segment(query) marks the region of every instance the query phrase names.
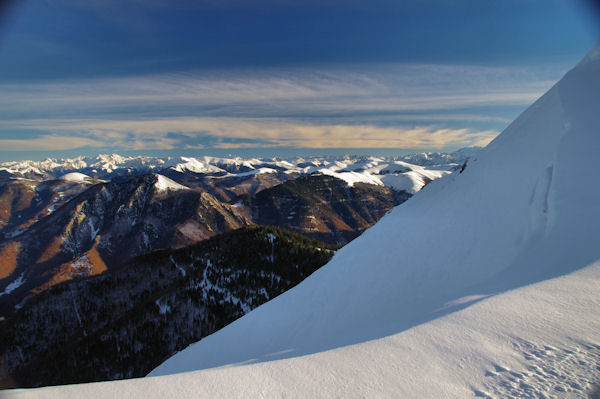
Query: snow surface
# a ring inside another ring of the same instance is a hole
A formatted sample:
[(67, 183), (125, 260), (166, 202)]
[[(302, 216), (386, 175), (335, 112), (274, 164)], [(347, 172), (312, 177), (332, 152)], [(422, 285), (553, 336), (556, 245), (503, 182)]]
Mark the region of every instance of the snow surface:
[(4, 291), (0, 293), (0, 296), (2, 296), (10, 293), (21, 286), (25, 281), (25, 277), (24, 279), (25, 272), (22, 273), (13, 281), (5, 287)]
[(90, 177), (82, 173), (76, 172), (72, 172), (61, 176), (61, 177), (58, 178), (61, 180), (73, 182), (83, 182), (87, 180), (85, 179), (90, 179)]
[[(546, 397), (586, 397), (592, 385), (600, 382), (596, 367), (600, 359), (600, 341), (589, 341), (589, 335), (600, 328), (600, 302), (598, 296), (600, 281), (600, 264), (596, 263), (580, 272), (507, 292), (445, 316), (385, 338), (305, 356), (149, 378), (28, 390), (3, 391), (3, 398), (39, 398), (58, 399), (99, 397), (140, 399), (155, 398), (197, 398), (288, 397), (295, 398), (320, 397), (458, 398), (481, 397), (507, 398), (534, 397), (534, 393), (546, 393)], [(264, 360), (281, 358), (293, 352), (291, 348), (286, 352), (266, 354)], [(516, 309), (528, 309), (522, 313)]]
[[(142, 157), (124, 157), (117, 154), (108, 155), (102, 154), (94, 158), (86, 157), (56, 160), (50, 159), (41, 162), (29, 161), (16, 161), (0, 163), (0, 171), (6, 171), (17, 178), (21, 175), (32, 173), (42, 178), (56, 175), (62, 171), (78, 169), (94, 175), (97, 180), (110, 178), (112, 173), (138, 174), (143, 173), (150, 173), (167, 169), (172, 172), (203, 174), (212, 177), (247, 177), (262, 173), (309, 174), (317, 172), (331, 175), (343, 179), (350, 185), (359, 182), (388, 186), (413, 193), (421, 189), (426, 182), (447, 174), (475, 154), (476, 148), (470, 148), (457, 151), (451, 154), (439, 153), (427, 153), (415, 154), (401, 157), (408, 162), (385, 158), (353, 156), (346, 156), (342, 158), (328, 157), (313, 157), (309, 159), (298, 157), (289, 160), (248, 158), (219, 158), (207, 156), (199, 158), (188, 157), (166, 158)], [(74, 171), (61, 178), (84, 182), (88, 176)], [(238, 169), (246, 171), (232, 172), (225, 171)]]
[(400, 161), (390, 162), (375, 158), (372, 163), (364, 164), (357, 163), (339, 168), (339, 165), (328, 167), (312, 167), (304, 172), (317, 173), (332, 176), (345, 181), (350, 187), (357, 183), (364, 183), (376, 185), (383, 185), (399, 191), (404, 191), (413, 194), (420, 190), (429, 182), (451, 173), (450, 170), (434, 170)]
[(159, 174), (155, 174), (157, 178), (157, 180), (154, 185), (157, 191), (172, 191), (185, 190), (189, 190), (189, 188), (174, 181), (164, 176)]
[(336, 172), (330, 169), (325, 168), (319, 170), (319, 173), (332, 176), (345, 181), (349, 186), (353, 186), (354, 184), (359, 182), (372, 184), (379, 185), (383, 185), (381, 180), (369, 174), (350, 171), (351, 172)]
[(600, 58), (579, 65), (517, 119), (507, 129), (469, 162), (464, 171), (436, 180), (338, 252), (329, 263), (293, 289), (258, 308), (228, 326), (173, 356), (150, 374), (158, 378), (6, 392), (6, 398), (52, 397), (128, 397), (133, 398), (176, 397), (358, 397), (451, 398), (585, 397), (599, 380), (600, 346), (600, 190), (596, 158), (600, 150)]
[(258, 174), (275, 173), (277, 173), (277, 171), (271, 168), (262, 167), (262, 168), (257, 169), (247, 172), (238, 173), (234, 176), (240, 177), (244, 177), (251, 176)]
[(195, 158), (189, 157), (181, 157), (182, 162), (177, 163), (171, 167), (174, 171), (183, 172), (188, 171), (196, 173), (220, 173), (225, 171), (213, 165), (208, 164), (207, 162), (203, 162)]
[(440, 178), (450, 173), (448, 170), (431, 170), (415, 165), (411, 165), (411, 169), (407, 172), (392, 174), (386, 174), (380, 177), (381, 182), (385, 185), (399, 191), (405, 191), (413, 194), (420, 190), (429, 182)]

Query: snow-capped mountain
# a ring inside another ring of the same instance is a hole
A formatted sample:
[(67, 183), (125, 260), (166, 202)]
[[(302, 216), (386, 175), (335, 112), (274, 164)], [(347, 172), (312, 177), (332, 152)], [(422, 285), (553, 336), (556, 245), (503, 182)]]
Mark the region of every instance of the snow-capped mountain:
[[(397, 158), (384, 158), (359, 156), (296, 158), (285, 160), (275, 158), (271, 159), (262, 159), (222, 158), (206, 156), (199, 158), (190, 157), (164, 158), (135, 156), (125, 157), (115, 154), (92, 157), (80, 157), (69, 159), (49, 159), (42, 161), (21, 161), (5, 162), (0, 164), (0, 177), (27, 178), (37, 180), (45, 180), (59, 178), (65, 176), (76, 177), (71, 173), (79, 173), (96, 179), (109, 180), (122, 176), (153, 173), (159, 173), (178, 181), (201, 177), (208, 177), (225, 179), (240, 178), (261, 174), (278, 174), (281, 182), (302, 174), (320, 173), (333, 174), (349, 183), (360, 182), (389, 186), (396, 189), (417, 191), (427, 182), (448, 173), (461, 165), (479, 149), (475, 147), (461, 150), (451, 154), (441, 153), (425, 153), (409, 155)], [(403, 174), (412, 172), (400, 186), (388, 178), (381, 178), (386, 174)]]
[(585, 397), (599, 380), (596, 366), (600, 356), (600, 248), (596, 240), (600, 235), (600, 194), (596, 156), (600, 150), (600, 59), (598, 46), (557, 84), (529, 108), (460, 172), (435, 181), (338, 252), (330, 262), (294, 288), (176, 355), (150, 373), (157, 378), (11, 392), (10, 397), (80, 397), (115, 393), (130, 397), (234, 397), (238, 396), (343, 397)]

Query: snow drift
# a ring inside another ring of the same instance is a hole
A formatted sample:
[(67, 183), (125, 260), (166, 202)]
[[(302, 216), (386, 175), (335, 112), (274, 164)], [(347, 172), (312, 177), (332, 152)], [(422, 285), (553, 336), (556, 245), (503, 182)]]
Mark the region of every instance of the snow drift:
[(174, 356), (150, 373), (160, 378), (34, 391), (16, 391), (12, 394), (51, 395), (127, 394), (151, 397), (172, 394), (179, 397), (281, 396), (508, 397), (582, 395), (598, 380), (595, 365), (600, 357), (600, 192), (597, 158), (600, 150), (600, 54), (597, 48), (509, 126), (501, 135), (472, 159), (462, 171), (433, 182), (335, 255), (332, 261), (296, 287)]

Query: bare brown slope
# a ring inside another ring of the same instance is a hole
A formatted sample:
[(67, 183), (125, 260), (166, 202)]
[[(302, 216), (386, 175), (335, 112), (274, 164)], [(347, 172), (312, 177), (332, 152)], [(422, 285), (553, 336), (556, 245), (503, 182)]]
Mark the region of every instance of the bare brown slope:
[(10, 275), (0, 281), (1, 291), (23, 274), (23, 284), (7, 295), (3, 296), (0, 306), (0, 315), (10, 314), (22, 300), (59, 282), (74, 278), (92, 275), (115, 266), (135, 256), (160, 248), (177, 248), (220, 233), (246, 225), (250, 222), (237, 214), (233, 206), (222, 203), (206, 192), (194, 190), (159, 190), (155, 185), (158, 176), (151, 174), (116, 182), (96, 184), (70, 200), (51, 214), (41, 219), (13, 240), (20, 249), (17, 263)]

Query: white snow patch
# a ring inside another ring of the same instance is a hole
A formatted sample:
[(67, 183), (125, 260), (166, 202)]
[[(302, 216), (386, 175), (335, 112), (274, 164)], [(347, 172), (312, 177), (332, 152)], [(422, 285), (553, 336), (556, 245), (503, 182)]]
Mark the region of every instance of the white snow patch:
[[(477, 397), (502, 398), (515, 397), (588, 397), (592, 387), (600, 382), (596, 368), (600, 360), (600, 306), (598, 293), (600, 284), (600, 264), (596, 263), (581, 272), (518, 289), (481, 301), (470, 307), (394, 335), (376, 340), (297, 357), (297, 348), (292, 346), (279, 350), (274, 347), (262, 356), (230, 366), (148, 378), (32, 389), (4, 390), (7, 399), (39, 398), (126, 397), (133, 399), (147, 399), (168, 397), (191, 398), (266, 397), (318, 398), (341, 397), (462, 398)], [(229, 352), (228, 346), (214, 349)], [(214, 345), (214, 337), (204, 338)]]
[(360, 169), (365, 165), (354, 165), (341, 169), (312, 167), (304, 171), (304, 173), (319, 173), (332, 176), (344, 180), (350, 187), (359, 182), (376, 185), (384, 185), (398, 191), (404, 191), (413, 194), (420, 190), (428, 181), (433, 181), (451, 173), (449, 170), (443, 170), (428, 169), (422, 166), (414, 165), (399, 161), (392, 163), (383, 163), (375, 164), (383, 160), (375, 159), (368, 164), (366, 169)]
[(6, 239), (11, 239), (20, 235), (26, 231), (28, 230), (26, 229), (18, 229), (11, 232), (6, 233), (5, 236)]
[(372, 175), (366, 173), (350, 172), (336, 172), (330, 169), (324, 168), (317, 171), (322, 174), (332, 176), (345, 181), (349, 186), (353, 186), (356, 183), (365, 183), (377, 185), (383, 185), (382, 181), (376, 177)]
[(235, 176), (240, 177), (244, 177), (251, 176), (259, 174), (276, 173), (278, 172), (274, 169), (265, 167), (261, 167), (261, 168), (254, 170), (235, 174)]
[(170, 168), (176, 171), (181, 172), (189, 171), (196, 173), (217, 173), (224, 172), (224, 170), (213, 165), (211, 165), (207, 162), (203, 162), (195, 158), (189, 157), (181, 157), (182, 162), (178, 163)]
[(76, 172), (72, 172), (61, 176), (61, 177), (58, 178), (61, 180), (73, 182), (85, 182), (87, 178), (88, 179), (92, 179), (90, 177), (82, 173)]
[(23, 272), (14, 281), (7, 285), (3, 292), (0, 295), (1, 296), (9, 294), (16, 289), (22, 285), (25, 281), (25, 280), (24, 276), (25, 272)]
[(158, 306), (159, 314), (164, 315), (170, 312), (171, 310), (171, 308), (169, 304), (166, 303), (162, 304), (158, 298), (155, 302), (156, 305)]
[(189, 190), (189, 188), (174, 181), (160, 174), (156, 174), (157, 180), (154, 185), (157, 191), (163, 191), (161, 192), (170, 191)]
[(271, 233), (267, 233), (266, 236), (267, 239), (271, 245), (271, 252), (268, 256), (267, 254), (267, 259), (270, 263), (274, 263), (274, 242), (276, 238), (276, 236), (275, 235)]
[(94, 241), (100, 230), (100, 228), (99, 227), (95, 227), (92, 218), (89, 218), (88, 216), (87, 221), (88, 225), (90, 229), (90, 235), (91, 241)]

